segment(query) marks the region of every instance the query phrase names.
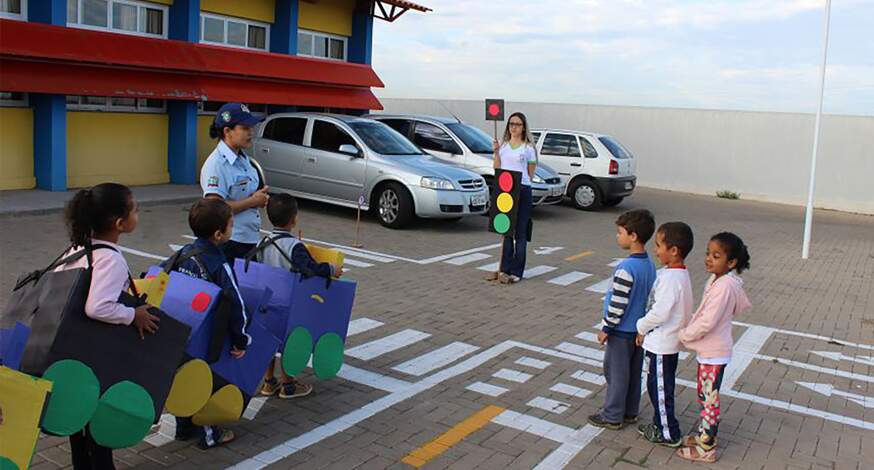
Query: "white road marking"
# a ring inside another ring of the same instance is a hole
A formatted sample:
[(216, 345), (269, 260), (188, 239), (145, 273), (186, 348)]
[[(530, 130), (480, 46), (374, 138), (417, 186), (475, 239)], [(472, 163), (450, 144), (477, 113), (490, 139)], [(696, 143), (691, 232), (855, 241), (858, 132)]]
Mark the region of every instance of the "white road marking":
[[(835, 343), (839, 345), (868, 350), (874, 350), (874, 345), (855, 343), (820, 335), (790, 330), (780, 329), (773, 328), (773, 332), (797, 336), (807, 338), (820, 340)], [(756, 326), (744, 322), (734, 321), (732, 324), (745, 327)]]
[[(583, 331), (574, 336), (578, 339), (595, 343), (599, 344), (597, 338), (597, 334), (587, 331)], [(601, 326), (600, 322), (595, 326), (599, 327)]]
[(479, 347), (461, 342), (454, 342), (433, 351), (431, 351), (392, 368), (394, 370), (414, 376), (421, 376), (448, 365), (465, 356), (480, 349)]
[(359, 334), (384, 325), (385, 324), (379, 321), (366, 318), (358, 318), (350, 321), (348, 328), (347, 337)]
[(585, 389), (568, 384), (564, 383), (558, 383), (554, 385), (548, 390), (555, 392), (578, 398), (585, 398), (592, 393), (590, 390)]
[(608, 290), (614, 278), (610, 277), (588, 287), (584, 290), (591, 292), (601, 294), (605, 294)]
[(497, 271), (499, 267), (499, 263), (495, 262), (490, 264), (481, 266), (477, 268), (478, 270), (489, 271)]
[(839, 352), (827, 351), (811, 351), (811, 353), (816, 355), (836, 361), (849, 361), (870, 366), (874, 366), (874, 358), (867, 356), (848, 356)]
[(501, 379), (518, 383), (523, 383), (528, 381), (533, 375), (522, 372), (510, 369), (503, 368), (491, 375), (494, 377)]
[(168, 244), (169, 247), (174, 253), (182, 249), (183, 247), (183, 245), (173, 244)]
[(476, 252), (489, 250), (501, 247), (503, 243), (493, 244), (449, 254), (437, 256), (421, 260), (411, 260), (412, 262), (424, 265), (442, 261), (464, 255)]
[(529, 269), (525, 269), (523, 274), (523, 278), (528, 279), (534, 278), (534, 277), (551, 272), (558, 268), (551, 266), (541, 265)]
[(146, 437), (144, 440), (154, 446), (159, 447), (174, 441), (175, 439), (176, 421), (174, 416), (168, 413), (161, 414), (161, 417), (159, 423), (159, 431)]
[(874, 383), (874, 377), (861, 374), (843, 371), (835, 368), (830, 368), (813, 365), (796, 361), (764, 355), (755, 355), (756, 359), (766, 360), (790, 366), (796, 367), (821, 373), (828, 374), (865, 382)]
[(523, 357), (515, 361), (515, 364), (521, 365), (538, 369), (544, 369), (552, 364), (546, 361), (538, 360), (527, 356), (523, 356)]
[(565, 287), (579, 281), (587, 278), (591, 276), (591, 274), (577, 271), (571, 271), (573, 272), (567, 273), (549, 280), (546, 282), (553, 284)]
[(158, 255), (134, 249), (119, 245), (119, 249), (124, 252), (128, 253), (142, 257), (159, 260), (163, 261), (168, 258), (168, 256)]
[(381, 390), (392, 393), (401, 390), (410, 385), (410, 383), (405, 381), (352, 366), (344, 363), (337, 375), (340, 378)]
[(456, 258), (454, 258), (444, 261), (446, 263), (458, 266), (464, 265), (472, 262), (481, 260), (486, 259), (492, 256), (484, 253), (473, 253), (468, 255), (467, 255)]
[(601, 375), (582, 370), (578, 370), (571, 375), (571, 377), (577, 380), (588, 382), (597, 385), (605, 385), (607, 380)]
[(540, 247), (536, 249), (535, 248), (534, 253), (536, 255), (547, 255), (561, 250), (565, 247)]
[(248, 420), (253, 420), (266, 402), (268, 397), (262, 397), (264, 396), (251, 399), (247, 407), (242, 416)]
[(547, 456), (535, 469), (540, 470), (549, 470), (562, 469), (587, 445), (603, 430), (590, 425), (586, 425), (577, 430), (541, 419), (507, 410), (492, 419), (494, 423), (529, 433), (544, 438), (552, 440), (561, 444), (558, 448)]
[(561, 414), (565, 411), (570, 408), (570, 404), (540, 396), (538, 396), (526, 403), (529, 406), (557, 414)]
[(505, 393), (510, 390), (506, 388), (485, 383), (481, 382), (476, 382), (469, 385), (465, 389), (493, 397), (497, 397)]
[(567, 441), (541, 461), (533, 470), (545, 470), (562, 469), (603, 430), (588, 424), (568, 436)]
[(371, 267), (374, 265), (373, 264), (349, 258), (344, 258), (344, 265), (348, 265), (356, 267), (365, 268)]
[(407, 329), (391, 335), (346, 350), (345, 354), (362, 360), (369, 360), (378, 357), (382, 355), (405, 347), (432, 336), (430, 334), (411, 329)]
[(761, 348), (774, 331), (771, 328), (759, 326), (750, 326), (734, 344), (731, 359), (724, 373), (721, 389), (732, 389), (742, 373), (745, 371)]
[(563, 342), (555, 347), (555, 349), (579, 356), (601, 361), (604, 359), (604, 351), (568, 342)]
[(614, 258), (612, 262), (607, 264), (608, 267), (616, 267), (626, 258)]
[(830, 398), (833, 395), (843, 397), (866, 408), (874, 408), (874, 397), (870, 397), (866, 396), (842, 391), (835, 389), (834, 384), (824, 383), (813, 383), (796, 381), (795, 383), (803, 387)]

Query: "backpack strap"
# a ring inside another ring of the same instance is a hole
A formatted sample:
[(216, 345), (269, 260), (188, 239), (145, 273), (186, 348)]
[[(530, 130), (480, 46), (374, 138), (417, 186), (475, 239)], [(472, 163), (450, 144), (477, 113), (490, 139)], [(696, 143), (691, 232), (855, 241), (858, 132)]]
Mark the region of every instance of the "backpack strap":
[(293, 272), (297, 272), (293, 267), (294, 264), (290, 256), (281, 249), (277, 242), (277, 241), (282, 239), (295, 238), (290, 233), (279, 233), (272, 236), (265, 236), (253, 249), (248, 252), (244, 258), (244, 270), (248, 270), (249, 263), (260, 253), (261, 253), (270, 245), (274, 246), (283, 258), (292, 266), (291, 271)]
[(190, 259), (192, 259), (198, 266), (201, 272), (205, 274), (206, 278), (212, 283), (217, 284), (216, 281), (199, 257), (206, 250), (200, 247), (195, 247), (183, 254), (184, 247), (177, 251), (168, 259), (163, 271), (168, 274), (172, 271), (176, 270), (181, 264)]

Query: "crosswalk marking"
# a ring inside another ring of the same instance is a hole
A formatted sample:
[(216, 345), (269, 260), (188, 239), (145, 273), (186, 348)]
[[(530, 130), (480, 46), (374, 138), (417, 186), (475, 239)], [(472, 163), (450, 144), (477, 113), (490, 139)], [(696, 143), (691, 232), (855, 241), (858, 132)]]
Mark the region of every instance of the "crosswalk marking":
[(493, 397), (497, 397), (510, 390), (503, 387), (493, 385), (481, 382), (476, 382), (469, 385), (465, 389)]
[(393, 367), (394, 370), (415, 376), (420, 376), (447, 365), (479, 349), (479, 347), (461, 342), (454, 342), (445, 346), (405, 362), (397, 366)]
[(597, 360), (603, 360), (604, 356), (604, 352), (603, 351), (572, 343), (564, 342), (555, 347), (555, 349), (572, 354)]
[(531, 367), (542, 370), (551, 365), (550, 362), (540, 360), (525, 356), (515, 361), (516, 364)]
[(527, 269), (524, 271), (523, 276), (526, 279), (530, 279), (543, 274), (551, 272), (557, 269), (555, 266), (540, 265), (533, 268)]
[(266, 402), (267, 398), (262, 396), (254, 398), (250, 401), (247, 407), (242, 416), (248, 420), (253, 420), (257, 415), (260, 410)]
[(577, 282), (591, 276), (591, 274), (577, 271), (573, 271), (569, 273), (567, 273), (549, 280), (546, 282), (553, 284), (561, 286), (567, 286)]
[(533, 375), (522, 372), (510, 369), (504, 368), (492, 374), (493, 377), (501, 379), (518, 383), (523, 383), (528, 381)]
[(491, 257), (491, 255), (483, 253), (474, 253), (462, 256), (444, 261), (446, 263), (459, 266), (467, 264), (472, 262), (481, 260), (486, 259)]
[(373, 264), (353, 259), (348, 258), (344, 258), (344, 265), (348, 265), (356, 267), (365, 268), (371, 267), (374, 265)]
[(359, 334), (384, 325), (385, 324), (381, 322), (367, 318), (358, 318), (350, 321), (348, 328), (347, 337)]
[(352, 366), (348, 364), (344, 364), (336, 376), (347, 380), (391, 393), (398, 391), (410, 385), (410, 383), (405, 381)]
[[(597, 334), (587, 331), (583, 331), (574, 336), (579, 339), (595, 343), (598, 343)], [(601, 327), (600, 322), (596, 326)]]
[(157, 432), (147, 436), (144, 440), (154, 446), (159, 447), (174, 441), (175, 437), (176, 424), (175, 417), (168, 413), (161, 414), (159, 425), (159, 428)]
[(612, 277), (610, 277), (590, 286), (585, 289), (587, 291), (596, 293), (605, 294), (608, 290), (613, 280)]
[(415, 343), (431, 336), (430, 334), (411, 329), (407, 329), (397, 333), (357, 346), (346, 351), (346, 355), (363, 360), (369, 360)]
[(495, 262), (490, 264), (484, 265), (477, 268), (478, 270), (489, 271), (497, 271), (499, 267), (499, 263)]
[(556, 414), (561, 414), (569, 408), (569, 404), (541, 396), (538, 396), (528, 402), (527, 401), (527, 406), (538, 408)]
[(600, 375), (586, 371), (578, 370), (571, 375), (571, 377), (577, 380), (588, 382), (597, 385), (603, 385), (607, 383), (604, 377)]
[(552, 391), (574, 397), (579, 398), (585, 398), (592, 393), (590, 390), (585, 389), (568, 384), (564, 383), (557, 383), (550, 388), (550, 391)]
[(606, 265), (609, 267), (616, 267), (626, 258), (614, 258), (614, 260), (610, 263)]

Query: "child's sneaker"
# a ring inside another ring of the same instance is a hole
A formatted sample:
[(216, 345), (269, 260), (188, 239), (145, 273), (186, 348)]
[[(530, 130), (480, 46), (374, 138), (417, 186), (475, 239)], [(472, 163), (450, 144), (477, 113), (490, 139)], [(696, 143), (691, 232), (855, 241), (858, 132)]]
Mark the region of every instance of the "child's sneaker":
[(677, 448), (683, 443), (682, 439), (671, 440), (664, 438), (658, 427), (654, 424), (650, 423), (638, 426), (638, 432), (647, 440), (652, 443), (661, 445), (672, 448)]
[(282, 388), (279, 382), (276, 378), (271, 378), (271, 379), (264, 381), (261, 388), (260, 393), (263, 396), (272, 396), (276, 394)]
[(309, 395), (313, 389), (311, 385), (303, 383), (292, 377), (289, 382), (282, 385), (279, 389), (279, 398), (286, 399), (301, 397)]
[(637, 423), (638, 421), (638, 416), (625, 416), (623, 420), (623, 424), (627, 426), (628, 425), (632, 425)]
[(602, 418), (600, 414), (595, 414), (588, 417), (588, 422), (592, 425), (597, 427), (604, 428), (612, 430), (620, 430), (624, 424), (620, 423), (612, 423), (607, 421)]

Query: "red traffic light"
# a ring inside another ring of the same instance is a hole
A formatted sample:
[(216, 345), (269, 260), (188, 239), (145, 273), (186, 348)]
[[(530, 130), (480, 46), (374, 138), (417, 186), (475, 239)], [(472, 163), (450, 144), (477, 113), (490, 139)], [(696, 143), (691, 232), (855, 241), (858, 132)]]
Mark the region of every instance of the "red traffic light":
[(504, 100), (500, 99), (486, 99), (485, 102), (486, 120), (491, 121), (504, 121)]
[(488, 113), (493, 116), (497, 116), (500, 112), (500, 107), (496, 104), (493, 103), (489, 105), (488, 109)]

